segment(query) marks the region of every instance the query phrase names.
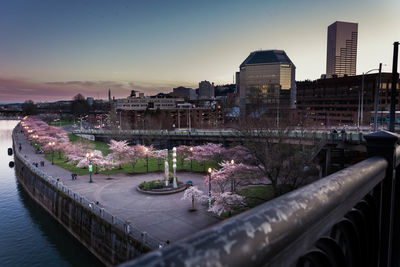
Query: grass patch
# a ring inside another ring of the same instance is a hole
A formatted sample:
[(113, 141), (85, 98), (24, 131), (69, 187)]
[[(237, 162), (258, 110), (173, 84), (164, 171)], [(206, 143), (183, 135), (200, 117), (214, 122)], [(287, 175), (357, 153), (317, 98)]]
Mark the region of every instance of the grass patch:
[(245, 197), (245, 201), (247, 205), (251, 208), (252, 208), (265, 202), (274, 198), (274, 194), (273, 189), (271, 185), (267, 185), (265, 186), (251, 186), (243, 189), (238, 193), (244, 197)]
[(97, 141), (93, 141), (89, 140), (86, 139), (70, 133), (69, 135), (68, 133), (69, 141), (73, 143), (80, 142), (87, 144), (93, 144), (94, 146), (94, 150), (98, 150), (102, 152), (105, 157), (107, 155), (112, 152), (111, 151), (109, 148), (108, 144), (101, 142)]
[(75, 123), (73, 121), (65, 120), (61, 120), (61, 122), (59, 121), (49, 121), (48, 124), (52, 126), (61, 127), (67, 126), (71, 126)]
[[(130, 163), (121, 165), (122, 169), (117, 166), (108, 170), (100, 171), (98, 172), (105, 175), (109, 175), (121, 173), (131, 174), (134, 173), (146, 173), (146, 159), (141, 159), (137, 161), (134, 170)], [(76, 174), (81, 175), (85, 175), (89, 173), (87, 168), (79, 168), (74, 164), (68, 164), (68, 160), (63, 155), (60, 159), (57, 151), (54, 154), (54, 164), (64, 169)], [(149, 172), (160, 172), (162, 176), (164, 172), (164, 161), (162, 160), (160, 161), (156, 159), (149, 158), (148, 163), (149, 164), (148, 169)], [(193, 172), (203, 173), (204, 168), (203, 165), (197, 162), (193, 161), (192, 168)], [(184, 161), (184, 165), (177, 164), (177, 171), (190, 171), (190, 162)], [(172, 172), (172, 157), (169, 157), (169, 171)], [(51, 153), (47, 153), (45, 157), (47, 160), (51, 161)], [(215, 164), (209, 163), (205, 166), (213, 166), (217, 164)]]
[(264, 186), (252, 186), (245, 188), (238, 192), (238, 194), (244, 197), (245, 197), (244, 201), (247, 206), (248, 207), (243, 209), (233, 210), (230, 215), (228, 212), (226, 212), (221, 214), (220, 217), (225, 219), (233, 216), (255, 207), (270, 200), (274, 198), (274, 194), (273, 189), (271, 185), (268, 185)]
[[(108, 170), (100, 171), (98, 172), (105, 175), (109, 175), (121, 173), (125, 173), (129, 174), (136, 173), (146, 173), (147, 170), (146, 165), (146, 159), (141, 159), (137, 161), (134, 170), (130, 163), (121, 165), (122, 169), (117, 166)], [(74, 165), (76, 164), (68, 164), (68, 161), (63, 154), (61, 158), (59, 158), (58, 152), (55, 152), (54, 157), (54, 164), (64, 169), (76, 174), (81, 175), (85, 175), (89, 173), (87, 168), (79, 168)], [(81, 142), (85, 144), (93, 144), (95, 150), (98, 150), (102, 152), (104, 156), (105, 156), (112, 152), (109, 148), (108, 144), (101, 142), (88, 140), (84, 138), (78, 136), (74, 134), (68, 134), (70, 142), (74, 143)], [(200, 163), (196, 161), (192, 161), (192, 171), (195, 172), (202, 173), (206, 172), (209, 167), (214, 168), (218, 168), (218, 163), (209, 161), (211, 162)], [(149, 172), (164, 172), (164, 159), (160, 160), (149, 158), (147, 163), (149, 164), (148, 169)], [(191, 162), (179, 159), (177, 161), (177, 171), (191, 171)], [(170, 172), (173, 172), (172, 165), (172, 153), (169, 153), (168, 159)], [(51, 152), (45, 155), (47, 160), (51, 161)]]

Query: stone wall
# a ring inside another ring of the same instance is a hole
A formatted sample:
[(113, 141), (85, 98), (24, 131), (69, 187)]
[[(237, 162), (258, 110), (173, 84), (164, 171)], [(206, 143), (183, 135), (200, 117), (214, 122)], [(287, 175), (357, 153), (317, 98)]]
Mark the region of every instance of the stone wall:
[(158, 243), (147, 236), (146, 232), (141, 232), (134, 228), (126, 222), (114, 216), (95, 204), (90, 202), (83, 197), (73, 192), (57, 180), (47, 175), (31, 164), (14, 149), (15, 153), (15, 166), (17, 177), (19, 181), (30, 196), (60, 223), (68, 231), (91, 252), (107, 266), (112, 266), (137, 257), (142, 254), (159, 247)]

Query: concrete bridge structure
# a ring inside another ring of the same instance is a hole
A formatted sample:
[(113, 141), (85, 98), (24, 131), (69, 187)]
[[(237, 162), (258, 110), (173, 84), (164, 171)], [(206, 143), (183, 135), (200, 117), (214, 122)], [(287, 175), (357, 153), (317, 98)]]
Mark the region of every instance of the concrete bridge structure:
[(221, 143), (225, 146), (233, 144), (244, 144), (247, 140), (264, 142), (266, 138), (272, 138), (272, 141), (286, 143), (292, 145), (301, 145), (316, 146), (316, 150), (313, 157), (321, 167), (321, 176), (326, 176), (331, 173), (339, 170), (365, 159), (366, 155), (366, 145), (364, 135), (368, 133), (360, 132), (337, 133), (324, 131), (295, 131), (279, 132), (274, 130), (245, 132), (229, 130), (173, 131), (160, 130), (76, 130), (72, 132), (83, 136), (92, 140), (107, 142), (112, 139), (121, 140), (127, 140), (132, 144), (154, 145), (155, 147), (171, 149), (173, 146), (186, 145), (193, 146), (203, 144), (208, 142), (217, 143)]
[(264, 131), (255, 131), (249, 132), (229, 130), (213, 130), (179, 131), (155, 130), (74, 130), (73, 133), (78, 134), (93, 135), (95, 140), (106, 141), (111, 139), (128, 140), (133, 143), (148, 145), (151, 144), (160, 144), (168, 147), (182, 144), (189, 145), (195, 145), (210, 142), (217, 142), (226, 145), (232, 143), (242, 143), (250, 138), (262, 140), (264, 138), (270, 137), (275, 138), (284, 138), (286, 143), (295, 144), (313, 145), (322, 141), (330, 145), (346, 144), (351, 145), (365, 144), (364, 133), (362, 132), (337, 133), (322, 131), (296, 131), (280, 132), (272, 130)]

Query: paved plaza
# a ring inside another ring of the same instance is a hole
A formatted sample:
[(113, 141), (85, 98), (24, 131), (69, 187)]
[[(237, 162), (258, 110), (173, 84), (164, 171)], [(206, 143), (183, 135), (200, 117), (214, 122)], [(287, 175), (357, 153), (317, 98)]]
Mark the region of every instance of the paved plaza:
[[(140, 230), (145, 231), (155, 238), (163, 242), (168, 241), (173, 242), (183, 238), (217, 223), (221, 220), (208, 212), (206, 207), (197, 203), (196, 205), (197, 211), (193, 212), (188, 211), (191, 206), (191, 200), (181, 200), (184, 192), (166, 195), (149, 195), (138, 192), (135, 188), (143, 181), (148, 181), (163, 178), (163, 172), (155, 172), (147, 174), (134, 174), (92, 175), (93, 183), (89, 183), (89, 175), (80, 176), (75, 180), (71, 180), (71, 173), (55, 165), (53, 165), (45, 159), (43, 154), (36, 154), (29, 142), (21, 132), (16, 135), (16, 143), (22, 143), (22, 148), (21, 152), (29, 162), (36, 162), (45, 161), (45, 166), (39, 168), (52, 177), (57, 178), (75, 192), (81, 194), (89, 200), (95, 202), (99, 202), (99, 205), (115, 216), (127, 221)], [(206, 193), (208, 189), (204, 184), (203, 174), (187, 172), (178, 172), (177, 175), (179, 180), (183, 182), (190, 181), (200, 189)]]

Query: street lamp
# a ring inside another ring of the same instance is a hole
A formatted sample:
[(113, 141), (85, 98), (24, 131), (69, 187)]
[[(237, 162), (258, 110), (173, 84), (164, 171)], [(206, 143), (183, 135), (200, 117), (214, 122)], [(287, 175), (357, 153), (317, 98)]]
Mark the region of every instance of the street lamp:
[(53, 148), (55, 144), (55, 142), (50, 142), (47, 144), (51, 147), (52, 157), (52, 165), (54, 165), (54, 148)]
[(34, 145), (37, 146), (37, 143), (38, 135), (34, 135), (32, 136), (34, 140)]
[(146, 156), (146, 172), (147, 174), (149, 170), (148, 167), (148, 148), (145, 148)]
[[(360, 115), (361, 127), (363, 124), (363, 113), (364, 107), (363, 109), (364, 97), (364, 78), (365, 74), (367, 74), (373, 71), (379, 70), (379, 77), (381, 74), (381, 63), (380, 66), (378, 69), (372, 69), (364, 73), (363, 71), (362, 75), (362, 79), (361, 96), (361, 104)], [(377, 91), (379, 90), (380, 86), (380, 84), (379, 83)], [(380, 93), (378, 92), (377, 92), (378, 94)], [(380, 82), (380, 77), (379, 80)], [(378, 100), (377, 98), (376, 100)], [(375, 128), (375, 125), (374, 126)]]
[(89, 163), (88, 169), (89, 169), (90, 178), (89, 183), (90, 183), (94, 182), (92, 180), (92, 172), (93, 168), (91, 162), (91, 158), (92, 158), (94, 154), (92, 152), (90, 153), (86, 153), (86, 158), (88, 159)]
[(172, 153), (173, 159), (172, 158), (173, 166), (173, 176), (174, 174), (173, 183), (173, 188), (177, 188), (176, 170), (177, 165), (176, 164), (177, 160), (176, 159), (176, 151), (177, 151), (176, 147), (173, 147), (173, 155)]
[[(234, 190), (234, 180), (231, 176), (231, 191), (233, 194)], [(231, 165), (234, 165), (234, 161), (232, 158), (231, 163)]]
[[(191, 157), (190, 163), (190, 170), (192, 173), (192, 159)], [(193, 152), (193, 147), (190, 147), (191, 156), (192, 156)]]
[(208, 202), (208, 206), (210, 209), (211, 205), (211, 179), (212, 169), (210, 168), (208, 168), (209, 178), (209, 184), (208, 197), (209, 195)]

